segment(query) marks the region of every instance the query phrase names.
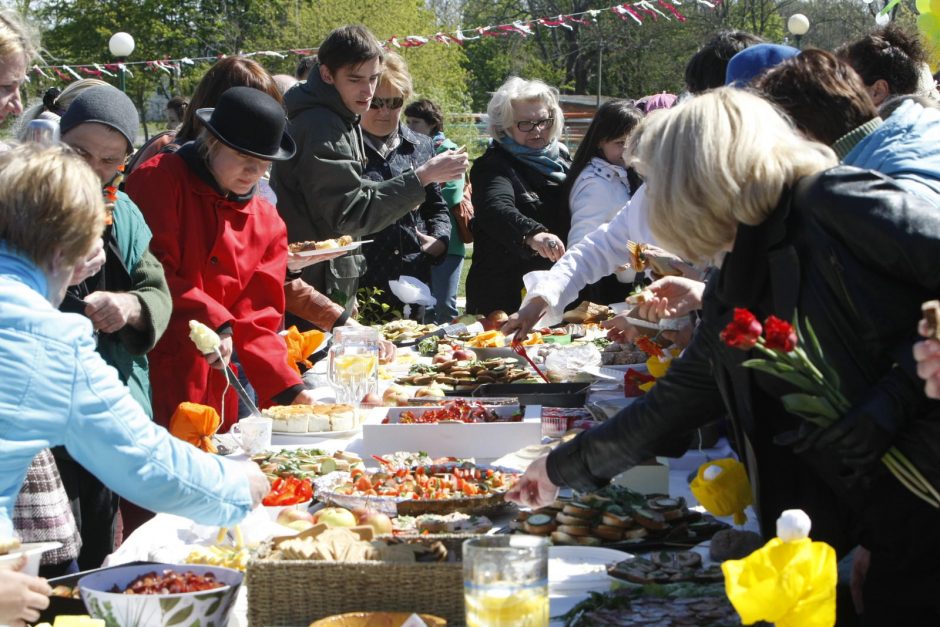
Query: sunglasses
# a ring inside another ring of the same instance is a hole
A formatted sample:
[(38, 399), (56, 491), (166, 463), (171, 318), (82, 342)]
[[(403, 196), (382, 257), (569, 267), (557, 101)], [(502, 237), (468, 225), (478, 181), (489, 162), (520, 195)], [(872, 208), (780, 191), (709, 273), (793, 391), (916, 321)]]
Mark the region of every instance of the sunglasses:
[(385, 98), (373, 97), (370, 104), (370, 109), (377, 110), (381, 109), (383, 106), (391, 110), (400, 109), (403, 105), (405, 100), (401, 97), (395, 97)]
[(518, 130), (524, 133), (530, 132), (537, 128), (541, 131), (542, 130), (550, 129), (554, 123), (554, 118), (551, 117), (535, 121), (520, 121), (515, 124)]

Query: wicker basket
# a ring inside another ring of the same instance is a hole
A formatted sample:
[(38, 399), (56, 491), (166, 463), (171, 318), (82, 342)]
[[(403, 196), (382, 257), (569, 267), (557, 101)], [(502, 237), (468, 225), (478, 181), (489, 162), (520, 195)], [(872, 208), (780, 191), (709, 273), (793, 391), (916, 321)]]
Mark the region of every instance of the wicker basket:
[(342, 613), (360, 611), (394, 611), (427, 613), (445, 618), (450, 627), (465, 625), (462, 566), (459, 561), (460, 545), (468, 536), (437, 536), (421, 537), (421, 542), (428, 543), (437, 539), (444, 542), (454, 559), (446, 562), (426, 563), (363, 562), (347, 563), (289, 560), (252, 560), (248, 565), (245, 582), (248, 592), (248, 627), (265, 627), (273, 625), (308, 625), (316, 619)]

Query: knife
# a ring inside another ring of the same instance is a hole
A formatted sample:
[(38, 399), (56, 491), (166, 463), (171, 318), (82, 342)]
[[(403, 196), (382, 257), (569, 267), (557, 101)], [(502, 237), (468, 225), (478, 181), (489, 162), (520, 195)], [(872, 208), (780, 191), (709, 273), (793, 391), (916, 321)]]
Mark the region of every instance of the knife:
[(240, 399), (250, 410), (252, 416), (261, 417), (261, 413), (252, 399), (240, 382), (232, 369), (227, 366), (223, 368), (226, 377), (230, 384), (235, 390)]

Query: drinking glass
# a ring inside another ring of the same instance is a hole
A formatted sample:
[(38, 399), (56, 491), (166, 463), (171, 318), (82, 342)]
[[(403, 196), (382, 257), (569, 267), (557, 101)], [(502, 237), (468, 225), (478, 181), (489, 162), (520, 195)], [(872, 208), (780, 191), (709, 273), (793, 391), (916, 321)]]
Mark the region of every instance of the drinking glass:
[(328, 380), (335, 390), (337, 402), (351, 405), (355, 408), (358, 420), (359, 404), (367, 393), (376, 393), (378, 386), (378, 330), (366, 327), (342, 327), (334, 330), (333, 343), (329, 353), (328, 366)]
[(467, 627), (546, 627), (549, 621), (548, 566), (548, 539), (540, 537), (519, 535), (515, 536), (488, 536), (466, 540), (463, 545), (463, 563), (466, 621)]

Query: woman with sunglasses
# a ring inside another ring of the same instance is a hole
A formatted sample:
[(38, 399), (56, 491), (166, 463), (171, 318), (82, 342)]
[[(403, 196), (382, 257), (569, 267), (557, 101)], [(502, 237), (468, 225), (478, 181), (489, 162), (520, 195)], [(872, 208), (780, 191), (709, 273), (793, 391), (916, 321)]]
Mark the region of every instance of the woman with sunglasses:
[(570, 165), (568, 151), (559, 141), (564, 121), (557, 90), (541, 82), (512, 77), (499, 88), (488, 104), (489, 128), (492, 141), (486, 152), (475, 161), (470, 173), (475, 218), (473, 224), (475, 246), (474, 257), (467, 279), (467, 313), (488, 314), (496, 310), (517, 311), (521, 301), (524, 275), (531, 271), (547, 269), (564, 254), (570, 219), (564, 184)]
[[(367, 269), (359, 281), (361, 286), (379, 288), (384, 292), (375, 298), (401, 312), (404, 304), (391, 293), (388, 283), (402, 275), (412, 276), (430, 285), (431, 266), (442, 262), (447, 252), (450, 235), (449, 213), (437, 182), (424, 186), (424, 198), (394, 223), (367, 237), (375, 242), (364, 248)], [(377, 182), (391, 179), (410, 169), (416, 169), (431, 159), (435, 153), (430, 138), (412, 131), (400, 121), (404, 103), (413, 93), (412, 81), (405, 60), (395, 53), (386, 53), (385, 67), (367, 112), (360, 119), (367, 161), (362, 177)], [(425, 307), (412, 308), (411, 317), (422, 322)]]

